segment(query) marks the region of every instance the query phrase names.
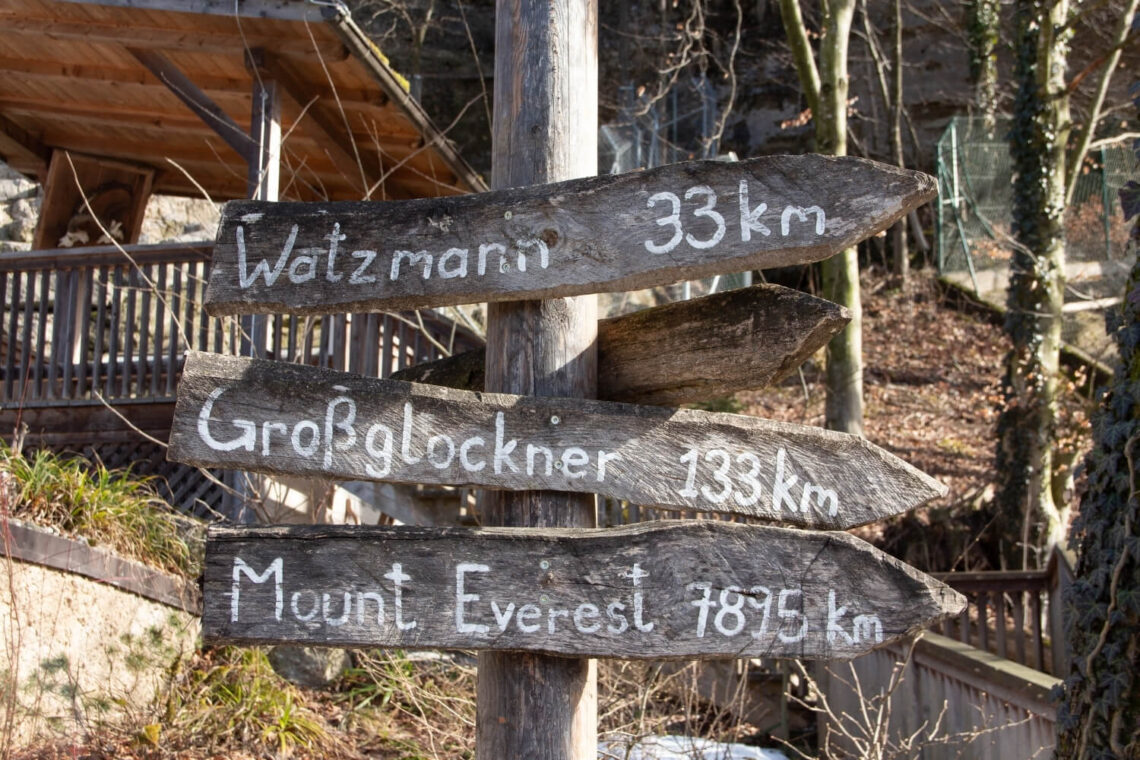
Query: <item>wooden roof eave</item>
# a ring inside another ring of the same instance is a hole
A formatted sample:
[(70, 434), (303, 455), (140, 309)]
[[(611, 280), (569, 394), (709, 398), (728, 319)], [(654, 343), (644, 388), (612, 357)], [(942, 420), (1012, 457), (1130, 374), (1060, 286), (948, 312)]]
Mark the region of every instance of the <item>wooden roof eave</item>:
[(391, 100), (423, 135), (425, 146), (433, 146), (459, 181), (473, 192), (484, 192), (489, 189), (484, 180), (463, 158), (450, 141), (431, 121), (422, 107), (403, 86), (376, 46), (343, 8), (336, 11), (330, 8), (326, 18), (343, 43), (355, 57), (363, 63)]

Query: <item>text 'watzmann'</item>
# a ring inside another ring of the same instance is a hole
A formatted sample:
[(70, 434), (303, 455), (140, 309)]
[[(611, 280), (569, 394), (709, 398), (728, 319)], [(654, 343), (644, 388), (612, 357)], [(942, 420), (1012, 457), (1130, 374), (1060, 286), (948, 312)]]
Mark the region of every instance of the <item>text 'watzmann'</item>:
[[(494, 242), (474, 241), (467, 247), (452, 246), (440, 251), (394, 249), (387, 253), (375, 247), (358, 247), (342, 230), (340, 222), (332, 222), (323, 247), (296, 246), (300, 225), (292, 225), (275, 260), (261, 259), (251, 263), (246, 241), (246, 225), (257, 225), (263, 214), (254, 213), (245, 215), (234, 230), (239, 288), (245, 290), (256, 286), (261, 279), (267, 288), (284, 281), (296, 286), (308, 283), (341, 283), (355, 287), (418, 278), (423, 280), (479, 278), (548, 269), (551, 265), (550, 244), (541, 236), (527, 236)], [(655, 219), (643, 242), (644, 251), (651, 256), (666, 255), (683, 246), (699, 251), (713, 249), (725, 241), (731, 227), (737, 227), (741, 243), (749, 243), (755, 237), (788, 237), (794, 233), (824, 236), (827, 223), (826, 211), (818, 205), (805, 206), (789, 205), (770, 209), (767, 202), (754, 203), (749, 197), (749, 181), (741, 179), (737, 195), (721, 213), (716, 190), (706, 185), (694, 185), (679, 194), (663, 190), (649, 195), (645, 207), (667, 213)]]

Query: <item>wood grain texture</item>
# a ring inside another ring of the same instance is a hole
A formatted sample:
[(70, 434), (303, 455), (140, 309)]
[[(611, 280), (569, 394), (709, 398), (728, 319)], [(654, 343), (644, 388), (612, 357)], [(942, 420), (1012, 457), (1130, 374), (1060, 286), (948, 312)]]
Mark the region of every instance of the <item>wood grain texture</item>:
[(933, 177), (856, 158), (806, 155), (764, 157), (736, 163), (696, 161), (630, 174), (597, 177), (455, 197), (383, 202), (327, 203), (286, 203), (230, 202), (223, 211), (206, 305), (213, 314), (294, 312), (304, 314), (422, 307), (573, 295), (657, 286), (686, 279), (821, 260), (880, 231), (936, 194)]
[[(539, 185), (596, 173), (598, 107), (597, 0), (496, 0), (495, 65), (492, 131), (492, 189)], [(595, 661), (524, 653), (485, 651), (479, 655), (476, 703), (476, 757), (482, 760), (592, 760), (597, 754), (597, 673)], [(549, 300), (508, 300), (487, 304), (486, 384), (489, 390), (533, 396), (596, 397), (597, 298), (564, 294)], [(482, 497), (484, 524), (506, 526), (595, 527), (594, 498), (582, 493), (488, 491)], [(531, 254), (530, 269), (543, 263), (541, 249), (557, 242), (546, 235), (527, 244), (541, 247)], [(499, 269), (508, 271), (512, 264), (504, 258)], [(517, 270), (527, 259), (520, 257), (512, 263)]]
[[(666, 305), (598, 321), (598, 399), (642, 404), (681, 405), (727, 396), (742, 390), (763, 388), (781, 381), (831, 338), (850, 319), (846, 309), (821, 299), (778, 285), (760, 285)], [(407, 368), (392, 375), (392, 379), (427, 383), (474, 391), (484, 391), (484, 350), (479, 349)]]
[(443, 387), (374, 379), (298, 365), (190, 352), (187, 357), (167, 456), (190, 464), (339, 479), (475, 486), (511, 490), (548, 490), (603, 494), (646, 506), (735, 513), (808, 527), (849, 528), (904, 511), (946, 492), (940, 483), (863, 439), (826, 430), (737, 415), (586, 400), (467, 392)]
[(208, 641), (242, 643), (295, 642), (320, 645), (534, 651), (560, 655), (638, 658), (790, 657), (846, 660), (958, 612), (965, 602), (957, 592), (854, 537), (840, 532), (810, 532), (709, 520), (645, 523), (616, 529), (416, 528), (320, 526), (210, 529), (205, 573), (203, 629)]

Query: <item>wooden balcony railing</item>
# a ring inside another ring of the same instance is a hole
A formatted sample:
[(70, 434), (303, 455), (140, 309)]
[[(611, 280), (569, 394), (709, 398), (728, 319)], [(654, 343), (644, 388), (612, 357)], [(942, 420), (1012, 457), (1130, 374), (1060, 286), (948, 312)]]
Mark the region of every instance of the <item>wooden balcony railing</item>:
[(943, 621), (938, 631), (944, 635), (1034, 669), (1062, 677), (1066, 677), (1068, 664), (1062, 617), (1062, 597), (1071, 582), (1073, 571), (1059, 549), (1053, 555), (1047, 567), (1041, 570), (942, 573), (934, 575), (967, 597), (968, 603), (957, 619)]
[(0, 402), (7, 406), (94, 399), (170, 400), (174, 394), (186, 349), (262, 356), (382, 377), (404, 367), (476, 346), (479, 338), (432, 313), (370, 314), (337, 313), (314, 317), (279, 315), (240, 318), (208, 316), (202, 307), (213, 244), (191, 243), (150, 246), (100, 247), (0, 254)]

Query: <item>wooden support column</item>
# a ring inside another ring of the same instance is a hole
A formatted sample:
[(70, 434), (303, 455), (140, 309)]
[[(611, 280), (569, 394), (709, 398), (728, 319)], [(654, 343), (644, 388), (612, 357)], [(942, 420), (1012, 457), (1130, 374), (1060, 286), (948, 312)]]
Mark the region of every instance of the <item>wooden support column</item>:
[[(492, 187), (501, 188), (538, 184), (595, 174), (597, 158), (597, 0), (497, 0)], [(596, 757), (596, 663), (591, 660), (488, 651), (479, 655), (476, 753), (479, 760), (584, 760)], [(594, 397), (596, 386), (596, 295), (540, 301), (489, 304), (486, 372), (487, 390), (541, 396)], [(583, 494), (491, 491), (484, 495), (485, 525), (591, 527), (595, 524), (594, 496)]]
[[(274, 202), (279, 199), (280, 167), (282, 134), (281, 127), (281, 97), (276, 81), (263, 76), (254, 68), (250, 135), (253, 145), (248, 164), (248, 194), (251, 199)], [(256, 315), (251, 318), (243, 319), (243, 345), (248, 342), (249, 350), (243, 350), (242, 354), (256, 357), (264, 357), (267, 346), (267, 325), (269, 317), (265, 315)]]

